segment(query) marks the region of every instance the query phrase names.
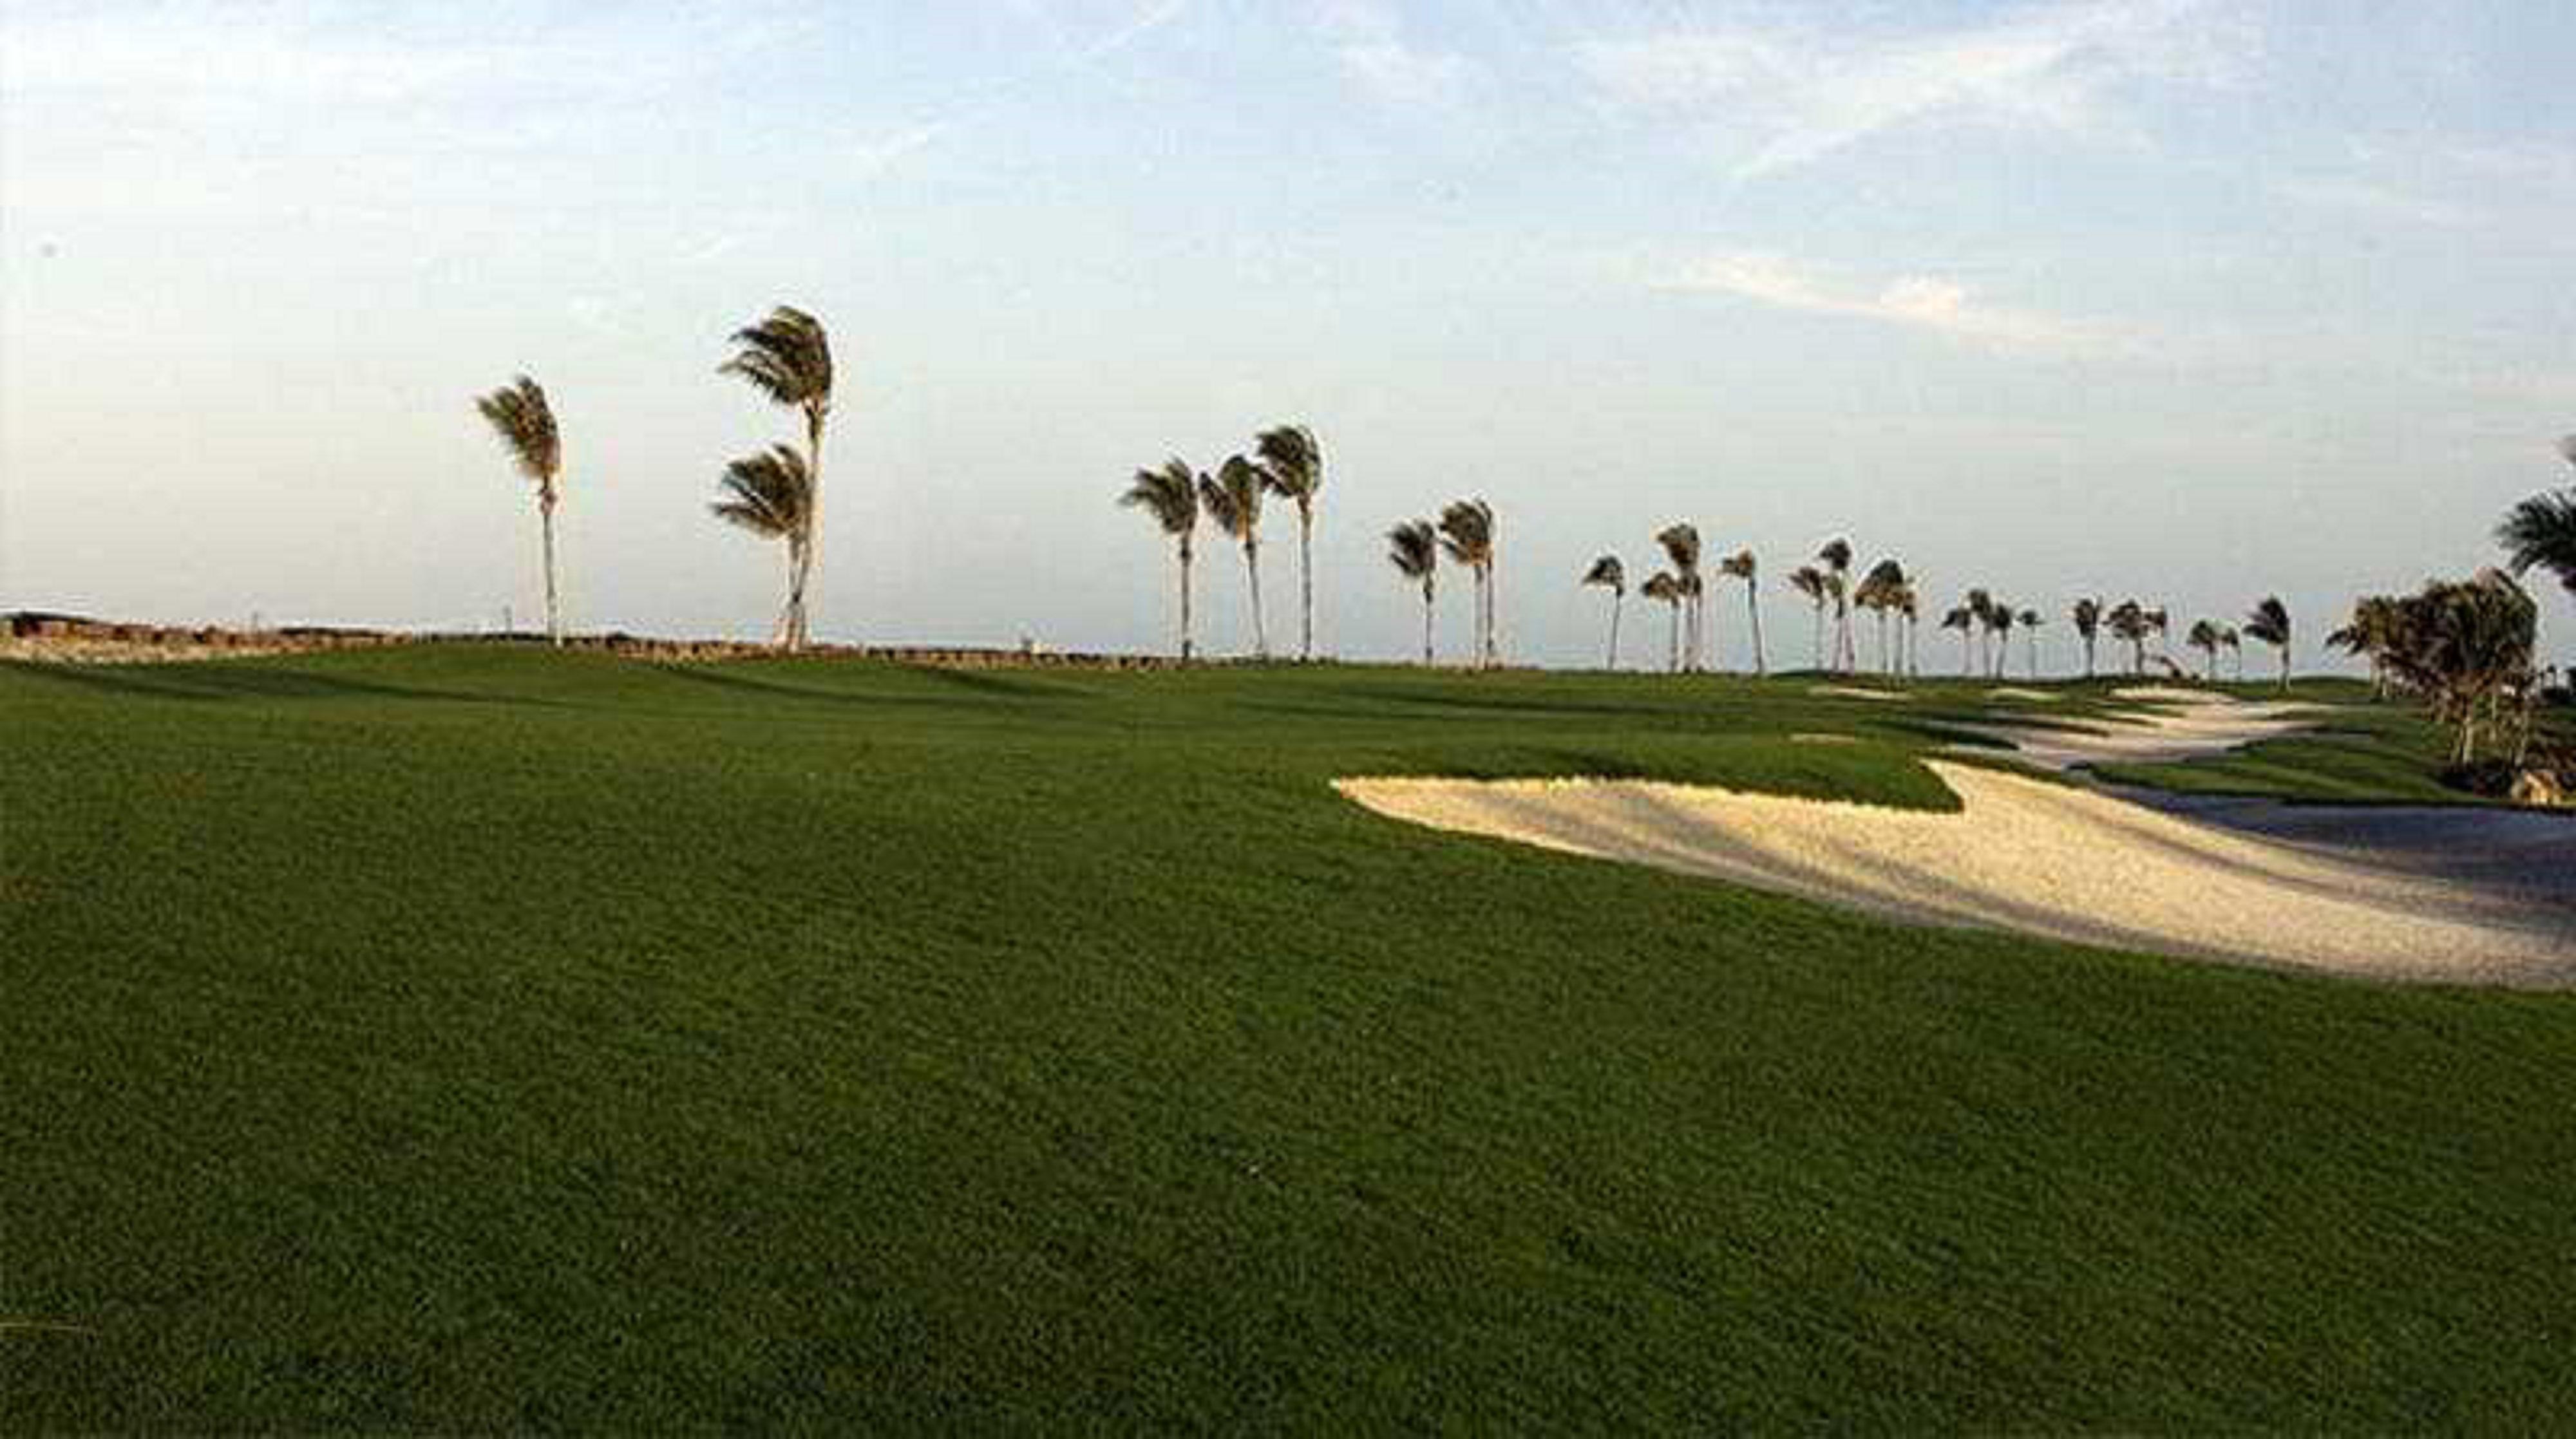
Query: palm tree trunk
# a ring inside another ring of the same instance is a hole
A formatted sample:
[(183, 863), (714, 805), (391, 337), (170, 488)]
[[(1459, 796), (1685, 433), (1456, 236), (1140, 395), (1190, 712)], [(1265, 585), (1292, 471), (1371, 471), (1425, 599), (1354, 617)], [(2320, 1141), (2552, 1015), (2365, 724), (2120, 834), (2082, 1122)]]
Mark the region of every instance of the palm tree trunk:
[(1434, 613), (1435, 597), (1432, 583), (1426, 580), (1423, 590), (1424, 618), (1423, 627), (1423, 664), (1427, 668), (1435, 664), (1434, 639)]
[(1191, 547), (1185, 535), (1178, 548), (1180, 638), (1179, 647), (1181, 664), (1188, 665), (1193, 657), (1191, 572), (1193, 556)]
[(1761, 631), (1760, 612), (1754, 579), (1748, 576), (1746, 582), (1749, 620), (1753, 646), (1755, 653), (1755, 673), (1759, 677), (1768, 673)]
[(1619, 630), (1620, 615), (1624, 597), (1622, 593), (1615, 591), (1610, 624), (1607, 665), (1609, 669), (1616, 670), (1618, 666)]
[(2289, 651), (2289, 645), (2285, 642), (2280, 648), (2280, 688), (2285, 693), (2289, 690), (2291, 675), (2291, 657)]
[(1681, 664), (1680, 611), (1678, 604), (1671, 605), (1670, 628), (1668, 643), (1668, 673), (1678, 673)]
[(776, 642), (783, 648), (792, 650), (795, 644), (795, 622), (801, 606), (804, 569), (802, 541), (791, 535), (787, 545), (787, 590), (775, 634)]
[(1498, 581), (1495, 561), (1490, 552), (1485, 562), (1486, 580), (1486, 605), (1484, 647), (1485, 662), (1488, 667), (1499, 666), (1498, 621)]
[(1813, 602), (1813, 637), (1812, 650), (1814, 666), (1820, 673), (1826, 669), (1824, 653), (1824, 609), (1822, 599)]
[(1247, 570), (1254, 635), (1254, 656), (1265, 660), (1268, 656), (1257, 560), (1257, 541), (1247, 537), (1243, 546)]
[(1311, 541), (1312, 519), (1310, 502), (1301, 497), (1299, 501), (1300, 535), (1300, 568), (1302, 623), (1301, 634), (1301, 660), (1312, 661), (1313, 623), (1313, 593), (1311, 569)]
[(792, 631), (788, 647), (792, 651), (801, 651), (808, 640), (807, 598), (819, 537), (821, 465), (820, 452), (825, 426), (823, 412), (809, 407), (807, 412), (809, 447), (807, 459), (808, 489), (793, 607)]
[(540, 495), (540, 505), (547, 621), (550, 642), (559, 647), (565, 642), (558, 599), (557, 560), (553, 520), (555, 504), (551, 491)]

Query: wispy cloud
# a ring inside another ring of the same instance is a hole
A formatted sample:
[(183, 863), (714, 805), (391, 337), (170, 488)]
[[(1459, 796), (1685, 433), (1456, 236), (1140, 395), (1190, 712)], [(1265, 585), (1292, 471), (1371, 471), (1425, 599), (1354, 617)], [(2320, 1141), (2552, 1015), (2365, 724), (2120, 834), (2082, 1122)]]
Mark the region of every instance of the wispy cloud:
[(1664, 289), (1720, 293), (1783, 309), (1848, 317), (1925, 331), (1999, 352), (2065, 355), (2102, 354), (2128, 347), (2128, 338), (2108, 328), (2039, 311), (1984, 303), (1957, 281), (1930, 275), (1901, 275), (1874, 287), (1782, 256), (1742, 250), (1705, 257), (1660, 283)]
[(1334, 0), (1320, 12), (1319, 27), (1331, 43), (1345, 76), (1362, 89), (1383, 102), (1445, 104), (1457, 100), (1482, 71), (1480, 65), (1459, 52), (1426, 48), (1409, 40), (1399, 16), (1390, 8), (1373, 0)]
[(999, 78), (973, 97), (890, 134), (857, 147), (853, 160), (860, 175), (873, 176), (965, 126), (1024, 97), (1030, 90), (1068, 73), (1098, 64), (1179, 19), (1190, 7), (1194, 0), (1150, 0), (1122, 22), (1083, 41), (1067, 43), (1053, 59), (1033, 68)]
[(1792, 25), (1681, 29), (1645, 37), (1584, 42), (1576, 47), (1576, 62), (1600, 94), (1616, 104), (1701, 118), (1755, 135), (1754, 146), (1731, 161), (1732, 174), (1748, 179), (1804, 165), (1888, 132), (1943, 119), (1968, 118), (2067, 133), (2115, 133), (2130, 127), (2115, 98), (2121, 86), (2146, 78), (2204, 85), (2239, 74), (2252, 52), (2252, 31), (2222, 16), (2215, 0), (2093, 0), (2021, 13), (1987, 24), (1935, 32), (1824, 33)]
[(2348, 178), (2319, 178), (2282, 182), (2279, 193), (2299, 203), (2332, 210), (2375, 221), (2391, 221), (2436, 228), (2461, 228), (2481, 223), (2485, 217), (2475, 210), (2373, 182)]

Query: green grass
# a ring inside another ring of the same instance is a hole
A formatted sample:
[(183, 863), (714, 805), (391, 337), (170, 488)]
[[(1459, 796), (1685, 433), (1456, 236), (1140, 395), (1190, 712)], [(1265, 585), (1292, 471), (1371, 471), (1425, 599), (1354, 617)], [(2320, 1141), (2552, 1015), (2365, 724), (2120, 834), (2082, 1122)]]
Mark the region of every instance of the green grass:
[[(1355, 668), (1122, 675), (932, 672), (796, 661), (688, 669), (463, 647), (131, 671), (0, 669), (0, 1322), (70, 1323), (83, 1333), (0, 1327), (0, 1429), (921, 1427), (2151, 1429), (2548, 1429), (2576, 1408), (2566, 1264), (2576, 1227), (2576, 1007), (2557, 997), (2382, 988), (1884, 924), (1780, 897), (1392, 824), (1341, 802), (1325, 782), (1345, 773), (1629, 773), (1927, 806), (1949, 801), (1912, 757), (1981, 687), (1932, 686), (1907, 706), (1815, 698), (1804, 681), (1437, 675)], [(1815, 730), (1864, 735), (1854, 746), (1784, 743)]]

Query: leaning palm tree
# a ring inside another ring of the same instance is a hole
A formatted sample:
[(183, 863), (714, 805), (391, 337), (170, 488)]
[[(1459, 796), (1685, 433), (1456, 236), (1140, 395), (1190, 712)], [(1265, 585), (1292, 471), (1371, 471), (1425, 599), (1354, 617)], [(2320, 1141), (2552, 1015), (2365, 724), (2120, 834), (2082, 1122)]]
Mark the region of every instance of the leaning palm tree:
[(1695, 526), (1688, 523), (1675, 523), (1658, 532), (1654, 539), (1667, 555), (1683, 601), (1684, 669), (1695, 671), (1701, 668), (1705, 645), (1703, 587), (1701, 574), (1702, 542)]
[(2083, 649), (2085, 679), (2092, 679), (2095, 673), (2096, 645), (2103, 615), (2103, 608), (2098, 598), (2084, 597), (2075, 602), (2071, 610), (2071, 617)]
[(1820, 548), (1816, 558), (1824, 563), (1825, 594), (1833, 601), (1835, 625), (1835, 645), (1830, 667), (1847, 672), (1857, 660), (1853, 653), (1850, 617), (1848, 571), (1854, 557), (1854, 550), (1846, 539), (1837, 536)]
[(2017, 622), (2017, 611), (2007, 603), (1997, 600), (1989, 616), (1988, 625), (1995, 637), (1991, 668), (1992, 678), (2001, 679), (2005, 677), (2005, 668), (2008, 658), (2011, 633)]
[(2349, 621), (2326, 637), (2325, 644), (2367, 659), (2370, 665), (2375, 699), (2388, 698), (2388, 656), (2398, 639), (2402, 602), (2391, 596), (2379, 595), (2357, 599)]
[(738, 347), (734, 356), (719, 367), (718, 373), (738, 375), (778, 405), (800, 410), (805, 421), (807, 447), (805, 459), (808, 493), (802, 519), (784, 643), (790, 651), (802, 648), (808, 637), (807, 606), (811, 575), (818, 544), (820, 455), (833, 389), (833, 368), (826, 328), (814, 317), (793, 307), (776, 306), (763, 321), (735, 332), (729, 339)]
[(535, 483), (542, 530), (542, 558), (548, 635), (551, 642), (560, 646), (564, 639), (559, 603), (553, 516), (558, 501), (561, 458), (559, 433), (543, 388), (530, 377), (520, 374), (513, 384), (476, 399), (476, 408), (495, 430), (520, 472)]
[(811, 476), (804, 457), (790, 445), (778, 444), (768, 450), (731, 461), (718, 481), (721, 497), (709, 507), (716, 517), (761, 537), (782, 541), (786, 547), (787, 573), (786, 595), (773, 636), (773, 643), (791, 645), (805, 563), (804, 548), (808, 542), (813, 494)]
[(1640, 586), (1640, 594), (1645, 598), (1667, 604), (1671, 610), (1670, 638), (1668, 644), (1668, 671), (1678, 672), (1681, 662), (1680, 611), (1684, 596), (1680, 584), (1674, 575), (1665, 571), (1658, 571)]
[(1258, 565), (1259, 525), (1263, 487), (1259, 470), (1252, 462), (1239, 454), (1228, 457), (1216, 475), (1199, 474), (1196, 481), (1201, 505), (1220, 530), (1236, 539), (1242, 547), (1246, 566), (1253, 635), (1253, 653), (1256, 658), (1268, 658)]
[(2205, 678), (2213, 684), (2216, 679), (2217, 653), (2221, 645), (2219, 626), (2209, 620), (2203, 619), (2195, 622), (2187, 633), (2185, 642), (2188, 647), (2205, 652)]
[(1768, 674), (1761, 628), (1757, 588), (1757, 560), (1753, 551), (1747, 548), (1720, 560), (1719, 567), (1721, 574), (1745, 582), (1751, 642), (1754, 652), (1754, 672), (1758, 675)]
[[(2560, 492), (2543, 492), (2516, 504), (2497, 528), (2496, 539), (2509, 550), (2509, 569), (2518, 577), (2537, 567), (2551, 572), (2571, 594), (2576, 594), (2576, 486)], [(2576, 434), (2559, 441), (2560, 455), (2576, 466)]]
[(1966, 597), (1966, 604), (1977, 630), (1979, 665), (1981, 671), (1989, 670), (1993, 667), (1989, 655), (1994, 627), (1995, 602), (1990, 592), (1983, 588), (1971, 588)]
[(1296, 503), (1300, 526), (1301, 660), (1313, 659), (1313, 590), (1311, 568), (1311, 544), (1314, 504), (1324, 482), (1323, 458), (1313, 432), (1302, 426), (1285, 425), (1259, 433), (1255, 442), (1263, 483), (1273, 493)]
[(2144, 642), (2150, 630), (2145, 611), (2136, 600), (2123, 600), (2104, 614), (2104, 624), (2116, 638), (2132, 646), (2133, 675), (2144, 676)]
[(2229, 652), (2234, 680), (2243, 681), (2242, 635), (2236, 627), (2228, 625), (2220, 625), (2217, 636), (2219, 645)]
[(1961, 643), (1961, 678), (1968, 678), (1972, 673), (1972, 635), (1978, 622), (1975, 614), (1968, 605), (1962, 604), (1947, 611), (1940, 622), (1940, 628), (1958, 630)]
[(2170, 633), (2170, 618), (2168, 609), (2164, 607), (2142, 610), (2142, 617), (2148, 633), (2158, 640), (2159, 661), (2170, 670), (2172, 664), (2166, 656), (2163, 641)]
[(2276, 596), (2270, 596), (2258, 603), (2243, 626), (2245, 634), (2277, 648), (2280, 661), (2280, 686), (2285, 691), (2289, 688), (2290, 677), (2292, 628), (2290, 615), (2282, 601)]
[(2036, 680), (2039, 675), (2038, 629), (2045, 623), (2045, 617), (2035, 609), (2023, 608), (2018, 615), (2018, 625), (2025, 632), (2030, 678)]
[(1891, 677), (1897, 674), (1898, 666), (1889, 641), (1889, 617), (1902, 611), (1907, 583), (1902, 565), (1891, 557), (1876, 563), (1865, 575), (1859, 588), (1858, 601), (1875, 615), (1881, 669)]
[(1434, 602), (1440, 547), (1438, 532), (1430, 521), (1418, 519), (1399, 523), (1387, 532), (1389, 560), (1405, 580), (1418, 583), (1423, 603), (1423, 664), (1427, 667), (1434, 663)]
[(1607, 666), (1615, 670), (1618, 666), (1619, 619), (1626, 589), (1623, 563), (1614, 555), (1605, 554), (1596, 558), (1581, 580), (1582, 585), (1604, 587), (1611, 591), (1613, 599), (1610, 619)]
[(1478, 668), (1489, 667), (1498, 661), (1498, 648), (1495, 637), (1495, 579), (1496, 526), (1493, 511), (1483, 499), (1464, 499), (1445, 505), (1438, 523), (1443, 547), (1455, 562), (1468, 566), (1476, 586), (1476, 643)]
[(1824, 669), (1825, 608), (1827, 601), (1826, 578), (1822, 570), (1812, 565), (1801, 565), (1787, 576), (1788, 583), (1810, 602), (1813, 609), (1813, 665), (1820, 672)]
[(1161, 469), (1137, 469), (1129, 489), (1119, 498), (1122, 506), (1143, 508), (1176, 543), (1179, 577), (1179, 653), (1184, 665), (1193, 658), (1192, 605), (1192, 572), (1195, 532), (1200, 509), (1195, 472), (1184, 459), (1170, 458)]

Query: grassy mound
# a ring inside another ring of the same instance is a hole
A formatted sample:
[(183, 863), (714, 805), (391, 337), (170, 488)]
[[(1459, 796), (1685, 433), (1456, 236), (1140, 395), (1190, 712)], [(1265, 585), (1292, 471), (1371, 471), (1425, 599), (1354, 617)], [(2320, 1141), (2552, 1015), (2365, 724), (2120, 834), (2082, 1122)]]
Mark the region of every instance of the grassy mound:
[(0, 1429), (831, 1425), (2124, 1428), (2546, 1426), (2576, 1408), (2563, 1266), (2576, 1241), (2576, 1005), (2550, 997), (2377, 988), (1891, 925), (1704, 882), (1407, 828), (1340, 802), (1325, 782), (1352, 773), (1632, 774), (1928, 806), (1948, 797), (1910, 758), (1973, 686), (1899, 707), (1812, 695), (1809, 682), (1461, 675), (1346, 668), (1077, 676), (783, 662), (686, 669), (498, 648), (425, 650), (113, 671), (0, 669)]

